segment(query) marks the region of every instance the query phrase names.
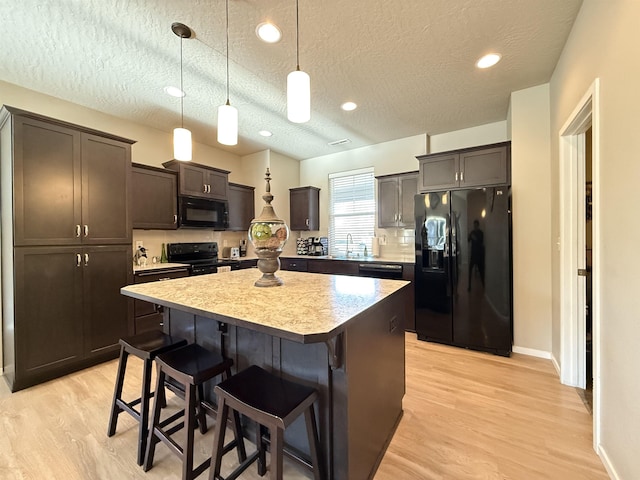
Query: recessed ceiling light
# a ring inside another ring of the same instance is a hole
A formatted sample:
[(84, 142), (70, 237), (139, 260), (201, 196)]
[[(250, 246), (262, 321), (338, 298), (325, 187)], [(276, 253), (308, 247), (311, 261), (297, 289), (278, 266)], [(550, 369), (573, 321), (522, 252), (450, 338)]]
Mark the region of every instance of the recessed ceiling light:
[(342, 104), (341, 107), (344, 111), (352, 111), (356, 109), (357, 108), (357, 104), (353, 102), (349, 101)]
[(491, 67), (498, 63), (501, 58), (501, 54), (491, 53), (486, 55), (485, 55), (478, 60), (476, 64), (477, 67), (482, 69)]
[(280, 41), (282, 34), (279, 28), (275, 25), (268, 22), (264, 22), (259, 24), (256, 28), (256, 35), (263, 41), (267, 43), (276, 43)]
[(173, 86), (166, 86), (168, 87), (164, 87), (164, 91), (171, 96), (178, 98), (186, 96), (184, 92), (178, 88)]
[(271, 132), (267, 130), (262, 130), (258, 132), (261, 136), (266, 137), (271, 137), (273, 135), (272, 132)]

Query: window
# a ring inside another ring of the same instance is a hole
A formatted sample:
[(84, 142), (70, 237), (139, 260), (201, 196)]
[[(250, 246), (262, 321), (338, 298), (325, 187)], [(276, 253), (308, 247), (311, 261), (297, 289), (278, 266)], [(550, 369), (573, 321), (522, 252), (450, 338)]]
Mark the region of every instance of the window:
[(338, 173), (329, 175), (329, 254), (337, 256), (347, 255), (347, 239), (349, 253), (363, 255), (365, 247), (370, 253), (372, 239), (374, 235), (375, 213), (375, 183), (373, 167), (365, 169)]

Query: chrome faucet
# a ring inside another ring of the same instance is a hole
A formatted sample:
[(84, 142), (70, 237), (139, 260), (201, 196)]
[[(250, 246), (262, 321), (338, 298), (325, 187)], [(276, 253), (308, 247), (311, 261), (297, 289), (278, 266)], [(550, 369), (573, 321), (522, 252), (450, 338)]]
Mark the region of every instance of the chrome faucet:
[(353, 238), (350, 232), (347, 234), (346, 243), (346, 257), (350, 257), (348, 256), (352, 253), (349, 249), (349, 241), (351, 238), (351, 242), (353, 245)]

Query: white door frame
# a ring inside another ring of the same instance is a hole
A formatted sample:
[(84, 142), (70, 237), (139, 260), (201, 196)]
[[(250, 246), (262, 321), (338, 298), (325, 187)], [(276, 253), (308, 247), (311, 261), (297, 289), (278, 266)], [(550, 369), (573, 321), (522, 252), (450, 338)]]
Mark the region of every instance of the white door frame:
[(592, 313), (593, 389), (593, 439), (596, 450), (600, 437), (600, 274), (600, 215), (599, 210), (600, 160), (599, 79), (595, 79), (559, 132), (560, 167), (560, 256), (561, 380), (563, 384), (584, 388), (586, 370), (585, 307), (585, 278), (577, 275), (578, 268), (585, 268), (585, 132), (592, 127), (592, 227), (593, 239), (592, 262)]

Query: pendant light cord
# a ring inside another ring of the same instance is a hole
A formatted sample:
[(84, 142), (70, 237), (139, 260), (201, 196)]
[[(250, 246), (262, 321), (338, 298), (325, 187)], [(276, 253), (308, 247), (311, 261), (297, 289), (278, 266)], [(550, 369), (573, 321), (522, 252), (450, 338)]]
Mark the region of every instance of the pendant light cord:
[(226, 104), (230, 106), (229, 95), (229, 0), (226, 0), (226, 86), (227, 100)]
[(183, 109), (183, 103), (185, 94), (183, 88), (183, 40), (184, 36), (180, 35), (180, 79), (181, 101), (181, 128), (184, 128)]
[(297, 68), (298, 72), (300, 70), (299, 65), (299, 11), (298, 0), (296, 0), (296, 60)]

